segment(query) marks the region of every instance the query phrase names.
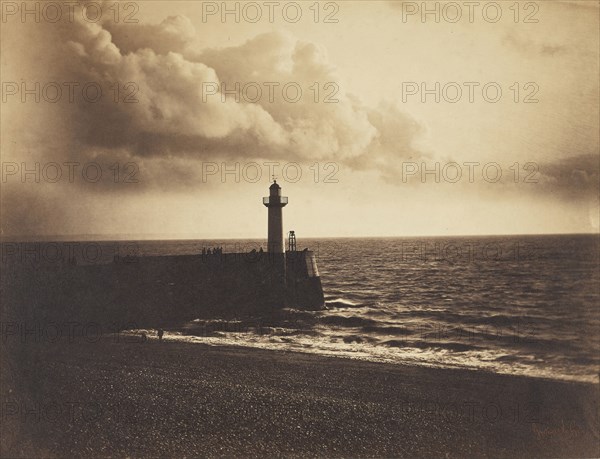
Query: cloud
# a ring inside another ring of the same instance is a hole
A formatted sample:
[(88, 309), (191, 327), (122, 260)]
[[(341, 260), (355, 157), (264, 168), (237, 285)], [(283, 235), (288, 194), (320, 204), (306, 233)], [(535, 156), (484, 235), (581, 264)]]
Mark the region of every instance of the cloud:
[(194, 43), (197, 38), (196, 30), (189, 19), (184, 16), (178, 15), (168, 17), (158, 24), (134, 24), (122, 22), (106, 22), (104, 26), (107, 31), (111, 34), (113, 42), (123, 54), (134, 53), (143, 49), (151, 49), (157, 54), (167, 54), (170, 52), (183, 53), (189, 45)]
[[(188, 19), (174, 15), (157, 24), (90, 23), (75, 14), (75, 21), (38, 29), (35, 33), (46, 36), (35, 43), (41, 55), (44, 47), (56, 50), (57, 42), (63, 45), (61, 52), (52, 51), (51, 66), (53, 78), (60, 81), (94, 82), (102, 88), (102, 97), (93, 102), (79, 98), (73, 103), (35, 107), (38, 128), (26, 141), (16, 123), (11, 130), (22, 147), (34, 151), (36, 161), (62, 161), (96, 162), (106, 165), (133, 162), (139, 167), (144, 179), (133, 188), (114, 182), (108, 173), (94, 186), (85, 181), (84, 195), (96, 192), (138, 193), (147, 190), (174, 190), (197, 185), (202, 162), (231, 160), (300, 162), (331, 161), (358, 169), (374, 168), (389, 172), (395, 160), (404, 155), (408, 158), (420, 154), (412, 145), (412, 137), (420, 131), (412, 117), (392, 106), (368, 107), (344, 90), (343, 82), (324, 49), (316, 44), (299, 40), (290, 33), (278, 31), (260, 34), (240, 45), (211, 49), (197, 48), (201, 40)], [(58, 205), (60, 198), (40, 197), (28, 199), (30, 205), (27, 216), (16, 209), (16, 200), (4, 199), (3, 230), (11, 232), (36, 232), (54, 218), (46, 209)], [(247, 100), (250, 96), (242, 88), (249, 83), (252, 89), (260, 88), (263, 96), (254, 102)], [(8, 198), (17, 195), (27, 184), (7, 182)], [(59, 134), (51, 131), (56, 119), (68, 120)], [(235, 90), (223, 99), (220, 89)], [(216, 94), (207, 95), (207, 85), (218, 90)], [(298, 87), (302, 96), (295, 100)], [(30, 189), (41, 191), (42, 185)], [(126, 103), (126, 97), (136, 103)]]
[[(102, 99), (93, 103), (82, 101), (66, 108), (65, 116), (73, 120), (70, 143), (78, 146), (79, 154), (85, 157), (108, 156), (123, 157), (123, 152), (142, 162), (174, 157), (185, 158), (191, 161), (230, 159), (284, 159), (288, 161), (334, 161), (358, 168), (371, 167), (389, 171), (389, 166), (400, 157), (412, 158), (420, 153), (412, 145), (413, 137), (421, 131), (418, 124), (407, 114), (390, 105), (369, 108), (343, 89), (343, 82), (324, 49), (313, 43), (302, 41), (285, 32), (272, 32), (259, 35), (238, 46), (196, 50), (188, 45), (200, 41), (189, 20), (181, 16), (174, 16), (154, 25), (118, 24), (96, 24), (79, 20), (60, 29), (60, 38), (66, 45), (61, 61), (54, 62), (65, 79), (97, 82), (105, 89)], [(115, 82), (119, 82), (118, 104), (113, 99)], [(137, 103), (124, 103), (122, 99), (127, 95)], [(261, 91), (261, 97), (255, 101), (256, 90)], [(223, 97), (221, 90), (234, 92)]]
[(556, 195), (556, 197), (568, 200), (592, 200), (597, 199), (600, 193), (600, 159), (597, 153), (577, 155), (555, 161), (543, 163), (539, 164), (539, 190), (544, 193), (551, 193)]

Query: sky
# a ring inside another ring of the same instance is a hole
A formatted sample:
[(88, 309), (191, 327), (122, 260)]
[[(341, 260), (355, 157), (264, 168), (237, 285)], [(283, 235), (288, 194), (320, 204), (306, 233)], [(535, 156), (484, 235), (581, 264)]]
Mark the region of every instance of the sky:
[(50, 7), (32, 1), (28, 14), (19, 2), (2, 2), (0, 76), (2, 82), (1, 131), (0, 232), (5, 238), (92, 235), (107, 238), (265, 238), (267, 213), (262, 201), (274, 176), (290, 202), (284, 210), (284, 231), (295, 230), (298, 237), (348, 237), (566, 233), (598, 233), (599, 223), (599, 2), (481, 2), (473, 8), (463, 2), (342, 1), (338, 2), (185, 2), (160, 1), (83, 3), (72, 10), (63, 2)]

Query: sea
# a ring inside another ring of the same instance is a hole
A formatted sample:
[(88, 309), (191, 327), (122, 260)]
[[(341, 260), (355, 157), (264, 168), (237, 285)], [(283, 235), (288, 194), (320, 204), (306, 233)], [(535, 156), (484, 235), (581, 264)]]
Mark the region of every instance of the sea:
[[(598, 235), (529, 235), (517, 236), (298, 239), (298, 249), (308, 248), (315, 251), (326, 301), (326, 309), (321, 311), (285, 310), (285, 320), (274, 323), (263, 318), (224, 320), (195, 319), (175, 330), (166, 330), (165, 338), (217, 346), (228, 345), (300, 352), (380, 362), (448, 368), (460, 368), (562, 380), (598, 383), (600, 372), (600, 255)], [(136, 241), (97, 241), (61, 242), (52, 247), (48, 242), (40, 243), (37, 256), (31, 242), (3, 243), (3, 256), (64, 257), (65, 244), (70, 244), (73, 255), (81, 264), (111, 262), (115, 254), (131, 256), (197, 254), (204, 249), (222, 247), (224, 252), (247, 252), (267, 245), (262, 240), (140, 240)], [(134, 334), (143, 332), (153, 336), (152, 331), (128, 330)], [(26, 244), (19, 247), (6, 244)]]

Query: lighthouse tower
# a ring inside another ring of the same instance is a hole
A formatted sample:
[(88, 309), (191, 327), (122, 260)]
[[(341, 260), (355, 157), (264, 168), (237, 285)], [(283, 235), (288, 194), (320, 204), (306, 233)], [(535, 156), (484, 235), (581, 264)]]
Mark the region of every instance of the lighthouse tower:
[(281, 188), (274, 179), (273, 183), (269, 188), (269, 196), (263, 198), (263, 203), (268, 209), (268, 253), (284, 253), (284, 244), (282, 218), (282, 209), (288, 202), (288, 198), (281, 195)]

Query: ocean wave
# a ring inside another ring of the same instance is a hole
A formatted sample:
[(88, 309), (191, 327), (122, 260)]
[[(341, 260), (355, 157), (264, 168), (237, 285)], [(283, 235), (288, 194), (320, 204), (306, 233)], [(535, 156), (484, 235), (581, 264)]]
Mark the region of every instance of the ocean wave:
[(362, 305), (354, 302), (347, 299), (341, 298), (337, 298), (330, 300), (331, 299), (326, 299), (326, 307), (331, 308), (358, 308), (362, 307)]
[(343, 337), (342, 336), (342, 341), (347, 344), (358, 343), (376, 343), (378, 340), (372, 337), (359, 335), (348, 335)]
[(378, 326), (369, 325), (367, 326), (363, 326), (362, 329), (364, 332), (375, 333), (382, 335), (410, 335), (414, 333), (414, 330), (406, 327), (398, 326)]
[(456, 352), (463, 352), (481, 349), (477, 346), (454, 342), (436, 342), (418, 341), (396, 340), (389, 340), (382, 343), (384, 345), (391, 347), (416, 348), (421, 349), (444, 349)]

